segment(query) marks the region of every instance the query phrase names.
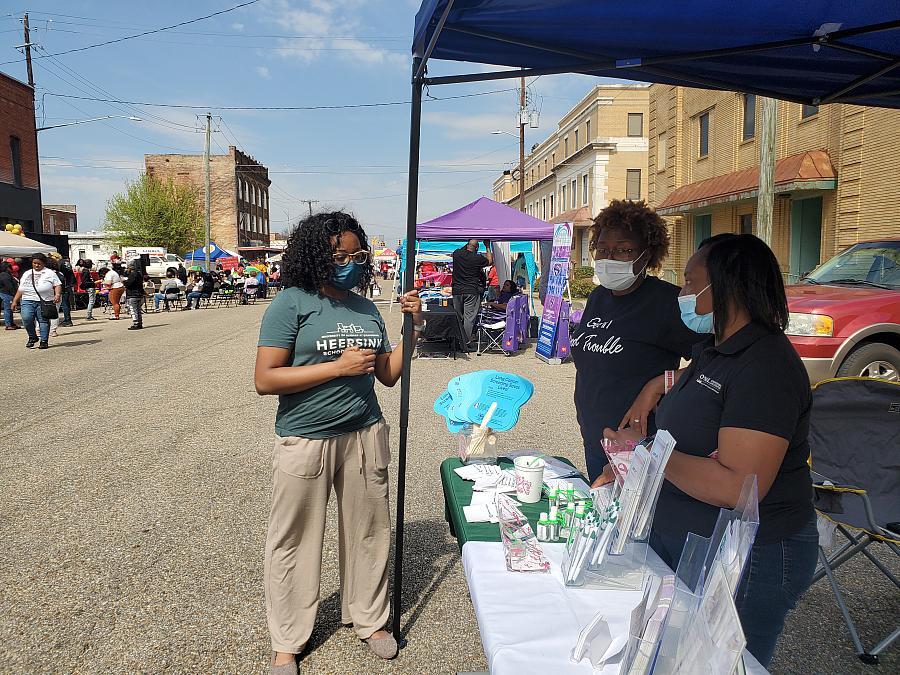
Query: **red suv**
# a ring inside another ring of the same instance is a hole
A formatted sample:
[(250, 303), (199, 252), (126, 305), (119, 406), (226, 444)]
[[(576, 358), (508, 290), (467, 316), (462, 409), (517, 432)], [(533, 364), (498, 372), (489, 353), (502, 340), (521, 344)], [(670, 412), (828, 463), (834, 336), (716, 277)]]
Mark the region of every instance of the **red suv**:
[(798, 284), (786, 287), (790, 316), (786, 333), (802, 358), (812, 383), (833, 377), (858, 376), (900, 381), (900, 239), (884, 239), (858, 243), (846, 249), (811, 272)]

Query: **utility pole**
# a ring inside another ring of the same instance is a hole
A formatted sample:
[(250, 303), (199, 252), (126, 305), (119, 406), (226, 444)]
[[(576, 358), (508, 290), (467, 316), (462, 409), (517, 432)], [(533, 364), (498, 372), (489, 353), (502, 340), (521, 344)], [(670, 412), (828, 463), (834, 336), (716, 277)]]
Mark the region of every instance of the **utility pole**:
[(318, 200), (302, 199), (298, 201), (302, 202), (300, 203), (307, 203), (309, 211), (309, 215), (311, 216), (313, 215), (312, 206), (314, 204), (318, 204), (319, 202)]
[(205, 227), (206, 237), (205, 253), (206, 271), (210, 272), (210, 250), (211, 244), (210, 240), (211, 236), (210, 228), (211, 216), (210, 164), (210, 147), (211, 125), (211, 115), (208, 111), (206, 118), (205, 142), (204, 153), (205, 193)]
[(520, 212), (525, 212), (525, 135), (526, 103), (525, 80), (523, 76), (520, 80), (520, 98), (519, 121), (519, 188), (520, 192), (519, 199)]
[(24, 45), (26, 58), (28, 81), (29, 86), (34, 87), (34, 82), (32, 64), (30, 34), (29, 20), (28, 13), (25, 13), (23, 18), (24, 36)]
[(762, 98), (761, 121), (759, 185), (758, 194), (757, 219), (757, 234), (767, 245), (772, 246), (774, 199), (774, 179), (776, 155), (776, 139), (777, 101), (769, 97)]

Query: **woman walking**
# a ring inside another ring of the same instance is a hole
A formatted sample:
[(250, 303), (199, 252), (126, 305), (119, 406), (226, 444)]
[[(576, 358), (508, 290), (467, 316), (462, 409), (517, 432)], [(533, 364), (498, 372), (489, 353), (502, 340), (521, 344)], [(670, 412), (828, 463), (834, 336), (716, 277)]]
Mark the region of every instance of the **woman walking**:
[(96, 297), (96, 283), (92, 276), (91, 269), (94, 263), (88, 259), (82, 261), (80, 276), (80, 286), (82, 290), (86, 292), (88, 297), (87, 304), (87, 310), (85, 319), (89, 321), (94, 321), (93, 313)]
[(138, 330), (143, 328), (142, 321), (142, 308), (144, 296), (144, 277), (139, 262), (139, 258), (129, 262), (127, 274), (123, 281), (125, 289), (126, 300), (132, 319), (132, 325), (128, 327), (128, 330)]
[[(367, 237), (359, 224), (349, 213), (318, 213), (302, 221), (290, 236), (283, 260), (283, 291), (277, 294), (263, 317), (254, 375), (257, 393), (279, 395), (273, 465), (273, 495), (265, 554), (265, 587), (268, 625), (274, 652), (269, 671), (275, 675), (297, 674), (296, 656), (302, 652), (312, 632), (318, 606), (322, 550), (327, 504), (333, 487), (337, 498), (342, 623), (349, 624), (375, 655), (388, 660), (397, 654), (397, 642), (384, 628), (388, 618), (388, 560), (391, 535), (388, 497), (389, 431), (375, 394), (375, 380), (392, 387), (401, 377), (403, 344), (392, 350), (382, 317), (372, 302), (362, 296), (374, 274)], [(422, 331), (421, 303), (414, 291), (401, 297), (401, 311), (413, 314), (414, 330)]]
[(108, 318), (111, 320), (118, 320), (120, 315), (121, 308), (120, 301), (125, 289), (120, 273), (121, 267), (115, 264), (112, 269), (103, 268), (99, 271), (103, 276), (103, 285), (109, 290), (108, 299), (113, 309), (113, 316)]
[[(21, 301), (21, 311), (22, 321), (28, 335), (27, 348), (32, 349), (39, 341), (39, 349), (49, 348), (50, 324), (50, 316), (45, 315), (44, 307), (52, 308), (60, 303), (62, 286), (57, 273), (47, 267), (47, 257), (41, 253), (37, 253), (32, 256), (32, 268), (23, 273), (16, 293), (12, 302), (13, 310)], [(39, 325), (39, 334), (35, 329), (35, 320)], [(51, 310), (48, 314), (59, 314)]]

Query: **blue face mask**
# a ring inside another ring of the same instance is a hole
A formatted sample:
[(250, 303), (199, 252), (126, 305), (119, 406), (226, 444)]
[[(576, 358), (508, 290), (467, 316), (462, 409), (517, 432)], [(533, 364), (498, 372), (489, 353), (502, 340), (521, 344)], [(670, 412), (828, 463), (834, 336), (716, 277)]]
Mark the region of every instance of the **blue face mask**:
[(335, 265), (330, 285), (341, 290), (351, 290), (357, 287), (359, 282), (361, 271), (360, 266), (351, 261), (347, 265), (341, 266)]
[(678, 299), (682, 321), (689, 329), (699, 334), (710, 333), (714, 333), (713, 317), (713, 313), (698, 315), (696, 312), (696, 302), (699, 295), (709, 289), (710, 284), (698, 293), (681, 296)]

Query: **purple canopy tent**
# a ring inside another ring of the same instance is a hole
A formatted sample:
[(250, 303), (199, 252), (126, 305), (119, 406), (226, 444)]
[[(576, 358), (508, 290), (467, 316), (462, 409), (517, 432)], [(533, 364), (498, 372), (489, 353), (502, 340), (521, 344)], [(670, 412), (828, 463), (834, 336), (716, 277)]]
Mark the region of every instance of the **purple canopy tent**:
[(416, 239), (423, 240), (439, 241), (476, 239), (481, 240), (489, 239), (505, 241), (529, 241), (552, 240), (555, 226), (490, 199), (483, 197), (454, 211), (416, 226)]

